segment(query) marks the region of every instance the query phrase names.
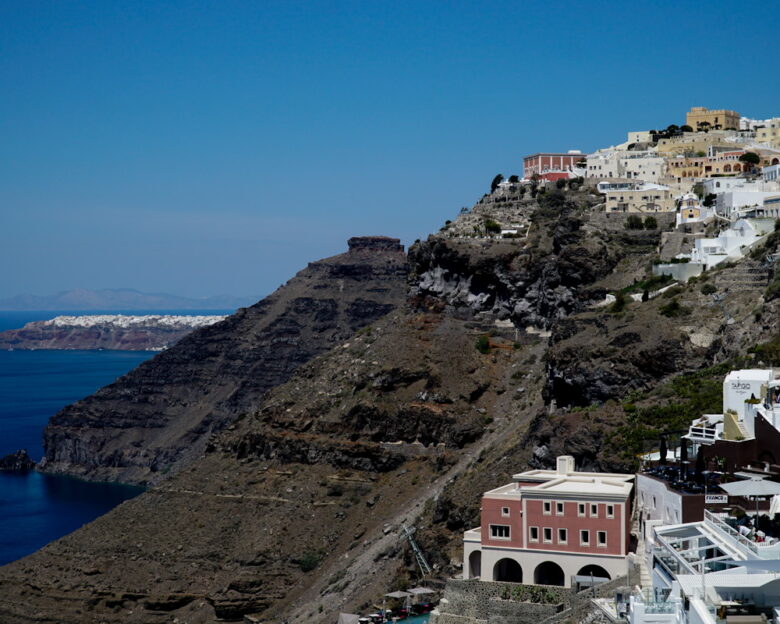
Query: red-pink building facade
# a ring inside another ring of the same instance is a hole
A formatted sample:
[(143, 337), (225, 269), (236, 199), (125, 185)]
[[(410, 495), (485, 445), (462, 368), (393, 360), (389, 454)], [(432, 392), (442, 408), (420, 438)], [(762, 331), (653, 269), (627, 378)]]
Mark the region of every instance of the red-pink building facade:
[(591, 576), (602, 578), (614, 578), (625, 573), (630, 544), (631, 504), (634, 475), (574, 472), (573, 457), (558, 457), (558, 465), (556, 471), (536, 470), (515, 475), (515, 482), (485, 493), (482, 499), (480, 527), (464, 534), (464, 578), (570, 586), (574, 576)]
[(527, 156), (523, 158), (524, 174), (524, 178), (529, 179), (535, 175), (540, 176), (548, 172), (568, 172), (573, 170), (580, 161), (584, 160), (585, 156), (578, 151), (567, 153), (539, 153)]

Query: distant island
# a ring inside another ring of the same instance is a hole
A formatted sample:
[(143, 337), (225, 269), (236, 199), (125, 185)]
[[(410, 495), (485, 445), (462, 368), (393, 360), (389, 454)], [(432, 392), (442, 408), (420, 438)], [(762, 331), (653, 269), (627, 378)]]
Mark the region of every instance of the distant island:
[(254, 304), (260, 297), (238, 297), (227, 295), (219, 295), (202, 298), (190, 298), (162, 293), (146, 293), (133, 289), (73, 289), (46, 296), (23, 294), (0, 300), (0, 311), (81, 311), (192, 310), (232, 310)]
[(160, 350), (167, 348), (195, 329), (214, 324), (227, 317), (220, 315), (88, 315), (84, 316), (58, 316), (51, 320), (30, 322), (21, 328), (0, 332), (0, 350), (127, 350), (131, 351)]

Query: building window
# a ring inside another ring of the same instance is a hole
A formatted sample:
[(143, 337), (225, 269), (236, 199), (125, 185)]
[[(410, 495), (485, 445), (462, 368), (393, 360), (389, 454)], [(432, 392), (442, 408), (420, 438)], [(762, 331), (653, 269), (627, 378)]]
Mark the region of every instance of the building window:
[(598, 517), (598, 504), (591, 504), (590, 509), (590, 513), (591, 517)]
[(504, 517), (508, 517), (510, 514), (510, 509), (507, 507), (502, 507), (501, 510), (501, 515)]
[(491, 538), (498, 539), (510, 539), (510, 526), (506, 525), (490, 525), (490, 532)]
[(543, 512), (546, 516), (551, 514), (552, 507), (552, 503), (546, 500), (543, 504)]
[(556, 515), (564, 515), (564, 503), (562, 502), (557, 502), (556, 505)]
[(559, 528), (558, 531), (558, 543), (561, 544), (566, 544), (567, 542), (567, 529), (563, 528)]
[(539, 540), (539, 531), (538, 527), (533, 526), (535, 527), (530, 527), (529, 531), (530, 535), (529, 536), (529, 540), (532, 542), (538, 542)]
[(551, 543), (552, 541), (552, 528), (546, 527), (544, 529), (544, 542), (547, 543)]
[(578, 506), (578, 516), (583, 517), (586, 515), (586, 505), (583, 503), (579, 503)]
[(589, 546), (590, 542), (589, 541), (589, 530), (580, 530), (580, 542), (581, 546)]
[(597, 546), (600, 547), (606, 547), (607, 545), (607, 532), (605, 531), (598, 531), (597, 534)]
[(607, 505), (606, 510), (606, 514), (607, 518), (614, 518), (614, 505)]

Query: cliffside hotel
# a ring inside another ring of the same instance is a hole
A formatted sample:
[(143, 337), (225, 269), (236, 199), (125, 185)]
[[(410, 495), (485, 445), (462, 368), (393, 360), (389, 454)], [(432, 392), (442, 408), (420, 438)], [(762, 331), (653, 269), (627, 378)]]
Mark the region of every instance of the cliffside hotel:
[(630, 542), (631, 503), (634, 475), (575, 471), (573, 456), (557, 457), (557, 470), (533, 470), (513, 475), (514, 482), (484, 493), (482, 498), (481, 526), (464, 533), (464, 578), (571, 587), (576, 576), (607, 581), (627, 573), (627, 558)]

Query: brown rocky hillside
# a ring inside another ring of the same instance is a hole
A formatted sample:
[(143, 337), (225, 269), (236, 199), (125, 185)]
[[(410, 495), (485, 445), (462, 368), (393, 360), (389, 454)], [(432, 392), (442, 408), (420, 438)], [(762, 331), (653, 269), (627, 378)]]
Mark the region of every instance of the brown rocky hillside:
[[(403, 524), (416, 526), (418, 540), (434, 568), (433, 583), (458, 572), (462, 531), (477, 522), (480, 492), (506, 482), (511, 474), (532, 465), (551, 465), (556, 453), (574, 453), (579, 465), (607, 469), (631, 465), (630, 451), (652, 435), (710, 402), (717, 367), (744, 355), (748, 347), (777, 332), (777, 302), (762, 302), (767, 275), (745, 287), (735, 276), (745, 267), (727, 267), (707, 277), (723, 300), (717, 303), (695, 283), (649, 300), (595, 308), (608, 292), (647, 278), (661, 231), (625, 232), (620, 223), (604, 224), (595, 195), (585, 190), (548, 192), (535, 196), (486, 198), (476, 209), (409, 250), (411, 280), (408, 302), (302, 366), (205, 444), (204, 453), (189, 466), (82, 529), (28, 557), (0, 569), (0, 622), (238, 622), (248, 613), (270, 622), (335, 622), (338, 612), (369, 608), (385, 592), (418, 580), (410, 552), (398, 533)], [(520, 238), (498, 238), (478, 229), (489, 221), (522, 219), (530, 226)]]

